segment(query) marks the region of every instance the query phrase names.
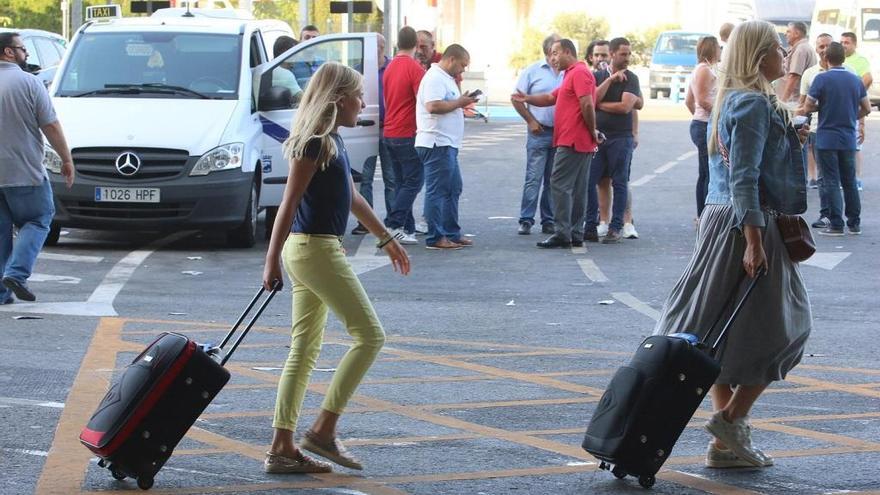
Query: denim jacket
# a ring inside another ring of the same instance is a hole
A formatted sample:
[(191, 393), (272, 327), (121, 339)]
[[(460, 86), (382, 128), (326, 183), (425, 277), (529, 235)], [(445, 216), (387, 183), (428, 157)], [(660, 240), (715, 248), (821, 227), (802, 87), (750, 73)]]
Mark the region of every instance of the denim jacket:
[[(718, 137), (729, 158), (729, 164), (719, 152), (710, 154), (710, 179), (706, 204), (729, 204), (733, 206), (736, 221), (735, 225), (740, 229), (744, 225), (765, 227), (765, 216), (763, 211), (773, 210), (788, 214), (799, 214), (806, 211), (806, 170), (801, 145), (796, 132), (791, 124), (786, 126), (782, 117), (775, 109), (767, 96), (757, 92), (745, 90), (734, 90), (727, 93), (719, 110)], [(711, 140), (711, 125), (707, 132)]]

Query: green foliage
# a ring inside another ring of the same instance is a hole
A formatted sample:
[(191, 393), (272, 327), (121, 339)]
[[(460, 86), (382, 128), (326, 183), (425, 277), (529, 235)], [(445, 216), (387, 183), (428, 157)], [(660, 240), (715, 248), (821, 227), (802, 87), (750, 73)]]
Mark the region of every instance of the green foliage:
[(646, 66), (650, 64), (652, 52), (657, 40), (662, 32), (672, 30), (680, 29), (681, 26), (677, 24), (658, 24), (641, 31), (628, 33), (624, 36), (631, 42), (631, 49), (633, 54), (631, 60), (631, 65), (642, 65)]
[(510, 59), (510, 65), (518, 71), (543, 58), (542, 42), (549, 34), (541, 31), (536, 28), (530, 26), (525, 28), (523, 34), (520, 38), (520, 45), (515, 53), (513, 53)]
[(588, 45), (591, 41), (601, 39), (607, 39), (610, 27), (606, 19), (599, 17), (591, 17), (585, 12), (568, 12), (559, 14), (552, 21), (552, 31), (558, 33), (561, 37), (572, 39), (576, 44), (579, 52), (579, 56), (584, 56)]
[(0, 4), (0, 23), (5, 26), (20, 29), (28, 28), (45, 30), (58, 33), (62, 32), (62, 14), (60, 8), (60, 2), (56, 0), (3, 0)]

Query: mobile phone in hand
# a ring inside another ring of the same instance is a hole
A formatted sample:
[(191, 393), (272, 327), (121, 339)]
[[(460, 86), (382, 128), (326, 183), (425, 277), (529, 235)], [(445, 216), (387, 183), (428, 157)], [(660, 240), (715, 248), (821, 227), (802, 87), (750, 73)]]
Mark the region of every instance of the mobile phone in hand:
[(812, 114), (808, 114), (805, 116), (795, 116), (792, 120), (795, 129), (797, 130), (801, 129), (804, 125), (810, 125), (812, 118)]
[(482, 95), (482, 91), (479, 89), (477, 89), (473, 91), (468, 93), (467, 96), (471, 98), (477, 98)]

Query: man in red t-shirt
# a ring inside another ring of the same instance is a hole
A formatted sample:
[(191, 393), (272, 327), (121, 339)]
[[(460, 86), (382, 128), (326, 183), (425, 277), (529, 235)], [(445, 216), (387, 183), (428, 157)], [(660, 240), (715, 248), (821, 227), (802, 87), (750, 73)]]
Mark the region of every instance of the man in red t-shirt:
[(551, 93), (534, 95), (528, 95), (518, 92), (511, 96), (513, 100), (537, 106), (555, 106), (553, 145), (556, 149), (551, 180), (552, 199), (554, 207), (555, 233), (545, 240), (537, 243), (539, 248), (561, 248), (583, 245), (584, 223), (587, 198), (587, 180), (590, 163), (600, 141), (596, 126), (595, 102), (596, 92), (595, 78), (584, 62), (578, 60), (575, 46), (571, 40), (564, 39), (554, 42), (551, 51), (551, 64), (565, 73), (562, 85)]
[(387, 221), (387, 227), (401, 231), (400, 243), (405, 244), (417, 244), (415, 237), (415, 225), (412, 209), (415, 200), (422, 187), (424, 179), (424, 168), (415, 148), (416, 122), (416, 96), (425, 71), (415, 58), (415, 53), (418, 41), (416, 30), (405, 25), (398, 33), (398, 52), (385, 69), (383, 81), (385, 108), (385, 118), (383, 132), (383, 143), (392, 164), (395, 180), (395, 191), (392, 209)]

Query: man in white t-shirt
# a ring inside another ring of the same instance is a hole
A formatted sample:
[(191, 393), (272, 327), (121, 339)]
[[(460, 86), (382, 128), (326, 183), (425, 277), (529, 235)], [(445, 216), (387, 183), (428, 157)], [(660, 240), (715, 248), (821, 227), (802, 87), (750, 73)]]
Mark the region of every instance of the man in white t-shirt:
[(462, 180), (458, 160), (458, 151), (462, 143), (464, 127), (463, 108), (478, 100), (466, 94), (462, 95), (455, 80), (470, 63), (469, 53), (460, 45), (452, 44), (445, 51), (439, 63), (434, 64), (425, 74), (420, 84), (416, 100), (416, 118), (417, 132), (415, 140), (416, 150), (425, 168), (425, 215), (428, 225), (426, 244), (427, 249), (452, 250), (473, 245), (472, 241), (462, 236), (461, 229), (458, 223), (458, 203), (462, 188)]

